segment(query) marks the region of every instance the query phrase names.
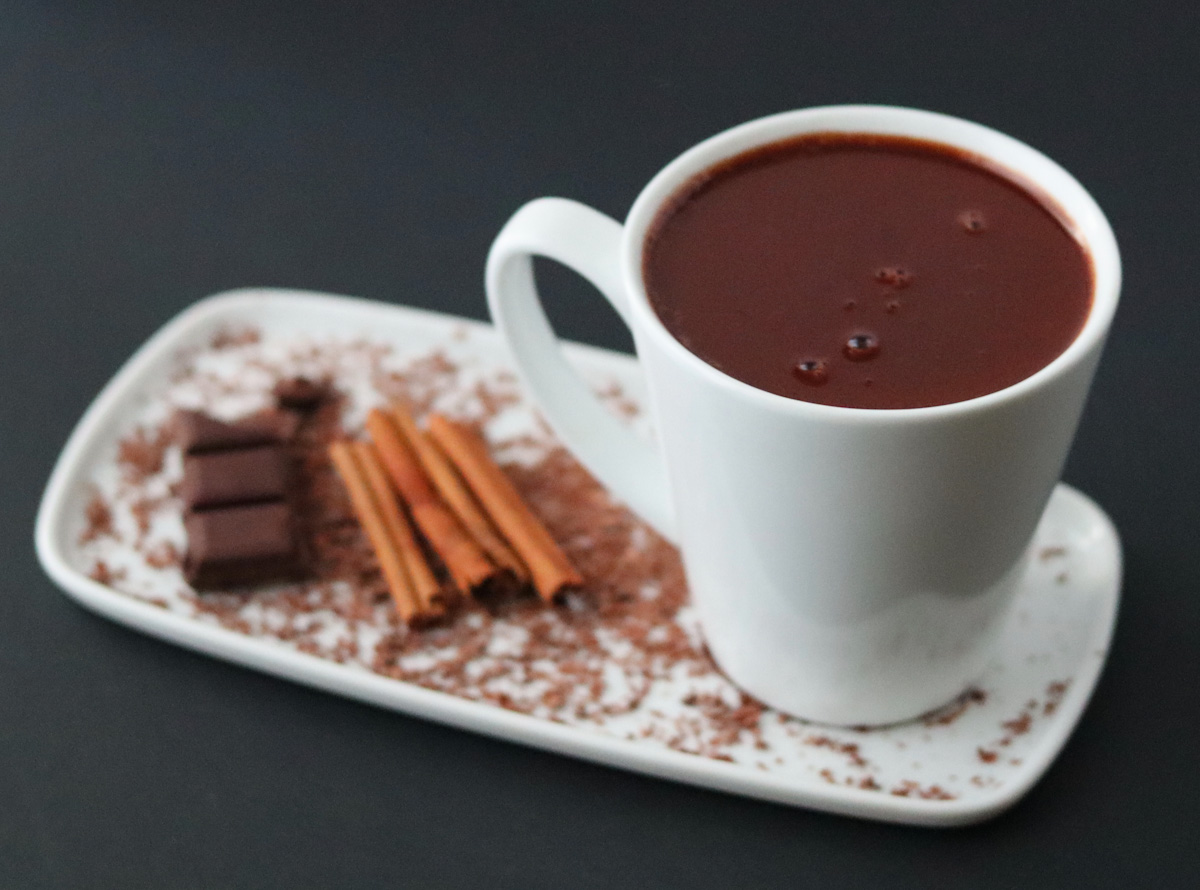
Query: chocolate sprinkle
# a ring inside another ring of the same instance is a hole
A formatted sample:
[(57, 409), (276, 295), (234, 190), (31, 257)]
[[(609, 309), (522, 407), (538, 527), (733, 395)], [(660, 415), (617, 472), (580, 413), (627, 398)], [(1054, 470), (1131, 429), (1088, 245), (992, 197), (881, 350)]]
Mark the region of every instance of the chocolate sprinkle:
[(85, 526), (78, 539), (80, 544), (86, 544), (103, 537), (111, 537), (115, 534), (112, 511), (106, 499), (98, 492), (94, 492), (89, 500), (85, 509)]
[(162, 470), (165, 452), (172, 439), (171, 430), (165, 426), (154, 430), (138, 429), (121, 440), (118, 446), (118, 461), (123, 471), (125, 480), (131, 484), (139, 484)]
[[(227, 418), (306, 403), (304, 421), (284, 445), (294, 474), (292, 506), (295, 531), (309, 573), (307, 579), (244, 591), (216, 590), (198, 595), (183, 583), (182, 449), (170, 436), (170, 418), (148, 416), (119, 442), (116, 458), (121, 483), (100, 488), (85, 508), (84, 552), (92, 557), (92, 576), (146, 602), (250, 636), (277, 639), (303, 652), (459, 697), (565, 724), (586, 724), (693, 755), (765, 768), (808, 759), (812, 773), (842, 787), (933, 800), (952, 799), (954, 791), (943, 785), (884, 779), (862, 748), (887, 739), (887, 731), (822, 730), (766, 707), (725, 680), (700, 639), (677, 550), (618, 504), (538, 423), (503, 424), (506, 413), (523, 402), (512, 372), (478, 374), (439, 349), (399, 359), (394, 348), (365, 340), (273, 340), (269, 351), (256, 331), (219, 331), (208, 348), (180, 352), (170, 385), (166, 411), (199, 410)], [(375, 559), (326, 454), (333, 439), (359, 435), (366, 409), (389, 399), (403, 399), (419, 419), (432, 410), (481, 426), (508, 477), (584, 576), (585, 584), (551, 609), (529, 593), (466, 601), (442, 625), (408, 628), (397, 618)], [(924, 720), (934, 733), (988, 702), (985, 691), (976, 689)], [(606, 382), (596, 389), (617, 414), (636, 420), (641, 408), (618, 385)], [(1028, 719), (1051, 715), (1067, 689), (1046, 693)], [(143, 568), (115, 569), (109, 553), (131, 553)], [(990, 784), (1000, 764), (969, 780), (974, 785)], [(307, 405), (312, 388), (320, 388), (321, 398)]]
[(327, 381), (314, 381), (304, 377), (294, 377), (279, 381), (273, 388), (273, 393), (278, 403), (282, 407), (302, 411), (309, 411), (313, 409), (328, 396), (330, 387)]

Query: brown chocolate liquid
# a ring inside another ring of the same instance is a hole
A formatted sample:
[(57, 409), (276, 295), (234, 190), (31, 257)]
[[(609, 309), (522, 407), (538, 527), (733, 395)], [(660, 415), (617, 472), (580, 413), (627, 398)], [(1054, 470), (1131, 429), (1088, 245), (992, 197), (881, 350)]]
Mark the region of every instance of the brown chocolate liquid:
[(643, 273), (651, 305), (671, 334), (705, 362), (759, 389), (800, 400), (847, 407), (893, 409), (954, 403), (1000, 390), (1032, 375), (1062, 353), (1082, 329), (1092, 303), (1093, 273), (1089, 254), (1065, 226), (1066, 214), (983, 160), (948, 146), (906, 138), (865, 134), (819, 133), (768, 145), (725, 161), (684, 185), (651, 226), (645, 245)]

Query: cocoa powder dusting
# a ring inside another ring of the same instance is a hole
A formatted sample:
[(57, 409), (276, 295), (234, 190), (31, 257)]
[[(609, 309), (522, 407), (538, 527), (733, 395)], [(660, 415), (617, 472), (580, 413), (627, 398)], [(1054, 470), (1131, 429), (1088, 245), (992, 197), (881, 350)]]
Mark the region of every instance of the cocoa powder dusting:
[(816, 747), (826, 748), (846, 756), (850, 765), (856, 767), (866, 767), (869, 763), (860, 755), (860, 746), (855, 743), (841, 742), (826, 735), (811, 735), (804, 740), (805, 744)]
[(96, 560), (88, 576), (93, 580), (104, 585), (110, 585), (123, 579), (126, 575), (125, 569), (111, 568), (105, 560)]
[(1002, 725), (1013, 736), (1023, 735), (1029, 732), (1032, 722), (1032, 715), (1026, 712), (1011, 720), (1003, 722)]
[(261, 341), (261, 332), (254, 328), (220, 328), (212, 337), (210, 341), (210, 348), (214, 350), (227, 350), (255, 344)]
[(1057, 710), (1062, 700), (1065, 696), (1070, 686), (1070, 680), (1066, 681), (1056, 681), (1049, 684), (1046, 691), (1046, 701), (1043, 707), (1043, 716), (1052, 716)]
[(949, 725), (957, 721), (971, 706), (986, 703), (988, 694), (983, 690), (976, 688), (970, 688), (954, 701), (948, 705), (921, 718), (927, 726), (940, 726)]
[(93, 492), (85, 508), (85, 526), (78, 539), (79, 544), (86, 544), (104, 537), (115, 537), (115, 531), (112, 511), (108, 502), (100, 492)]
[(890, 791), (891, 795), (902, 797), (915, 797), (928, 800), (956, 800), (956, 795), (942, 788), (937, 784), (925, 787), (914, 781), (906, 780), (895, 787)]
[(179, 567), (182, 563), (182, 556), (177, 546), (168, 541), (164, 541), (147, 550), (145, 556), (146, 563), (154, 568), (161, 569), (172, 567)]
[[(1028, 700), (1021, 712), (1012, 718), (1001, 722), (1000, 727), (1006, 732), (992, 743), (994, 747), (1007, 748), (1012, 746), (1017, 739), (1030, 733), (1037, 718), (1051, 717), (1057, 710), (1070, 685), (1070, 680), (1051, 682), (1046, 689), (1044, 702), (1037, 699)], [(994, 763), (998, 757), (998, 752), (980, 747), (978, 751), (978, 758), (986, 763)], [(1010, 763), (1020, 764), (1020, 760), (1010, 760)]]
[(133, 486), (142, 483), (162, 470), (164, 457), (167, 447), (171, 444), (172, 432), (169, 426), (165, 424), (156, 429), (150, 430), (142, 428), (137, 429), (122, 439), (118, 445), (118, 462), (122, 470), (124, 480)]
[[(138, 426), (118, 443), (120, 515), (131, 515), (138, 533), (131, 545), (147, 567), (175, 579), (173, 604), (147, 592), (136, 595), (163, 608), (187, 611), (241, 634), (278, 639), (316, 657), (361, 667), (408, 683), (547, 720), (620, 727), (625, 737), (651, 740), (678, 751), (768, 768), (755, 751), (781, 765), (784, 752), (839, 761), (841, 777), (826, 765), (818, 774), (833, 784), (921, 799), (952, 799), (954, 794), (937, 784), (883, 782), (859, 745), (780, 713), (764, 722), (765, 705), (726, 682), (698, 635), (677, 550), (626, 510), (536, 421), (517, 426), (525, 431), (490, 440), (504, 472), (586, 580), (551, 609), (529, 591), (460, 602), (440, 624), (410, 627), (398, 620), (373, 552), (327, 454), (334, 439), (360, 436), (365, 409), (382, 401), (402, 400), (420, 421), (433, 410), (489, 430), (489, 424), (523, 401), (512, 372), (470, 376), (445, 351), (435, 350), (398, 365), (389, 346), (363, 341), (298, 343), (281, 355), (257, 347), (262, 338), (254, 330), (226, 330), (214, 335), (209, 349), (237, 358), (251, 374), (223, 374), (204, 365), (204, 349), (181, 355), (171, 383), (192, 393), (183, 407), (203, 409), (228, 397), (289, 398), (297, 379), (320, 381), (324, 397), (304, 414), (288, 446), (297, 483), (294, 506), (309, 572), (308, 580), (244, 592), (195, 594), (181, 580), (182, 546), (162, 536), (182, 510), (166, 456), (175, 444), (168, 424)], [(97, 492), (86, 508), (83, 544), (114, 536), (114, 502)], [(984, 691), (973, 688), (949, 706), (923, 719), (927, 727), (945, 726), (988, 699)], [(615, 384), (605, 384), (598, 393), (617, 413), (634, 419), (641, 408)], [(124, 584), (125, 573), (102, 559), (93, 562), (92, 577), (106, 584)], [(1048, 692), (1037, 713), (1051, 715), (1067, 689)], [(663, 709), (662, 689), (681, 683), (690, 690)], [(356, 389), (347, 383), (347, 367), (361, 375)], [(979, 758), (990, 764), (997, 756), (980, 747)]]

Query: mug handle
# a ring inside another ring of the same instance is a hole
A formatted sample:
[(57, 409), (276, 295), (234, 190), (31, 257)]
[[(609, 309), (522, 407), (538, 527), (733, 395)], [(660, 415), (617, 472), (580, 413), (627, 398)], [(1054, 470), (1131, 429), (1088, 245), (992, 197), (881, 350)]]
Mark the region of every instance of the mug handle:
[(580, 274), (601, 292), (627, 325), (631, 326), (629, 303), (620, 276), (620, 251), (623, 229), (617, 221), (581, 203), (559, 198), (539, 198), (523, 206), (507, 222), (490, 248), (486, 270), (486, 288), (491, 316), (513, 354), (520, 378), (561, 440), (600, 482), (664, 536), (674, 539), (674, 523), (665, 472), (658, 452), (610, 413), (563, 356), (540, 301), (533, 276), (532, 257), (538, 255), (554, 259)]

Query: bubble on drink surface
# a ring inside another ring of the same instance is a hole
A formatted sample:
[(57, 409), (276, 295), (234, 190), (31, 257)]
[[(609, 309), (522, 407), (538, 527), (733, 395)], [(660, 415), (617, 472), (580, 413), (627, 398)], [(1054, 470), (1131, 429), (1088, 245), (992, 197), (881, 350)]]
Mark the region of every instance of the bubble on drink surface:
[(983, 213), (978, 210), (964, 210), (958, 216), (958, 221), (961, 227), (967, 232), (973, 234), (981, 233), (987, 229), (987, 221)]
[(886, 313), (890, 314), (894, 314), (898, 312), (902, 305), (899, 300), (891, 300), (886, 303), (884, 308)]
[(880, 352), (880, 341), (875, 335), (861, 331), (849, 337), (843, 347), (843, 353), (846, 358), (852, 361), (865, 361), (875, 358)]
[(849, 312), (853, 312), (857, 307), (857, 301), (852, 299), (846, 301), (843, 305), (843, 310)]
[(822, 359), (805, 359), (796, 363), (793, 369), (793, 373), (800, 381), (813, 386), (820, 386), (828, 382), (829, 376), (828, 363)]
[(876, 270), (874, 277), (877, 282), (898, 289), (904, 288), (910, 285), (914, 279), (911, 270), (899, 265), (882, 267)]

